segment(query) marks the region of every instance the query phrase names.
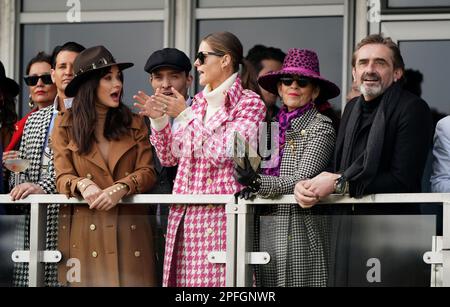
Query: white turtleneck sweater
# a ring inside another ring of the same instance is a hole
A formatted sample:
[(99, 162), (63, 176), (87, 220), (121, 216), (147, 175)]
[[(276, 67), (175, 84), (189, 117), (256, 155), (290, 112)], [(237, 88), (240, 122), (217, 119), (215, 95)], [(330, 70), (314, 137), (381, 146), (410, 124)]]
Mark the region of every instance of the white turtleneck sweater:
[[(205, 116), (203, 119), (203, 123), (206, 123), (216, 112), (220, 110), (225, 101), (226, 96), (228, 91), (236, 80), (238, 73), (235, 73), (227, 79), (215, 89), (211, 91), (211, 88), (209, 84), (204, 88), (203, 92), (203, 96), (206, 100), (208, 105)], [(184, 127), (193, 119), (195, 115), (190, 107), (188, 107), (174, 120), (174, 124), (180, 125)], [(165, 115), (161, 117), (156, 119), (151, 119), (151, 125), (156, 131), (160, 131), (164, 129), (167, 125), (169, 121), (169, 117)]]

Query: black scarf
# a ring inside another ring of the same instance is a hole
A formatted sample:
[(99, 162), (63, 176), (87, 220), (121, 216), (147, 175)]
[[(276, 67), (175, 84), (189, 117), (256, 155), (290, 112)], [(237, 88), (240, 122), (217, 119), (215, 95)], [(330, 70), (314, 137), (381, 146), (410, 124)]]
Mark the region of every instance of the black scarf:
[(378, 171), (384, 142), (385, 130), (388, 119), (394, 110), (401, 95), (402, 89), (402, 82), (395, 82), (384, 93), (373, 120), (368, 137), (365, 149), (357, 158), (352, 161), (352, 153), (355, 143), (358, 130), (358, 125), (362, 115), (362, 103), (365, 103), (361, 95), (358, 99), (350, 112), (345, 130), (340, 133), (340, 141), (338, 138), (335, 154), (335, 163), (337, 171), (342, 174), (353, 184), (357, 186), (353, 194), (351, 191), (350, 197), (361, 197), (367, 187), (375, 177)]

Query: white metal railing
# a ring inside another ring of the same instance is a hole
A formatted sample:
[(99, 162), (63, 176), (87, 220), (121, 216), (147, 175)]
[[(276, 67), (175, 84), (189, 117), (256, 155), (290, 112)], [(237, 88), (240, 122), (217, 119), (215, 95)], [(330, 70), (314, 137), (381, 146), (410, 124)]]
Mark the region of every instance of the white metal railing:
[[(427, 263), (434, 264), (442, 264), (442, 280), (436, 283), (441, 284), (446, 287), (450, 287), (450, 193), (412, 193), (410, 194), (379, 194), (369, 195), (358, 199), (350, 198), (349, 196), (331, 195), (328, 198), (321, 200), (320, 204), (328, 204), (332, 205), (339, 204), (350, 204), (354, 205), (363, 204), (371, 204), (375, 205), (380, 204), (437, 204), (439, 203), (443, 205), (443, 221), (442, 250), (438, 250), (434, 252), (427, 253), (429, 258), (440, 259), (437, 261), (427, 261)], [(251, 261), (256, 257), (252, 257), (251, 239), (252, 231), (249, 229), (252, 224), (251, 214), (254, 205), (272, 205), (297, 204), (293, 195), (287, 195), (274, 200), (258, 198), (251, 200), (238, 199), (239, 212), (237, 222), (238, 235), (237, 239), (236, 272), (236, 287), (252, 286), (253, 280), (251, 265), (254, 264), (262, 263), (261, 259), (256, 263)], [(432, 238), (430, 238), (430, 245), (431, 247)]]
[[(81, 199), (72, 198), (68, 199), (65, 195), (30, 195), (25, 199), (12, 202), (9, 195), (0, 195), (0, 204), (30, 204), (30, 235), (29, 268), (29, 287), (43, 286), (44, 282), (43, 278), (46, 223), (47, 204), (66, 204), (70, 205), (87, 203)], [(230, 205), (235, 206), (235, 197), (232, 195), (178, 195), (156, 194), (141, 194), (125, 198), (120, 203), (146, 204), (150, 205), (165, 204), (202, 204), (207, 205), (211, 204), (222, 205)], [(236, 232), (236, 221), (237, 215), (230, 213), (227, 217), (227, 249), (225, 257), (226, 263), (226, 286), (234, 286), (235, 266), (235, 255), (236, 251), (234, 247)], [(233, 210), (225, 210), (228, 211), (233, 212)]]
[[(254, 205), (269, 205), (292, 204), (296, 203), (292, 194), (274, 200), (258, 198), (251, 200), (235, 199), (234, 195), (178, 195), (156, 194), (142, 194), (126, 198), (121, 203), (147, 204), (151, 205), (162, 204), (225, 204), (225, 209), (227, 216), (227, 248), (225, 256), (226, 270), (226, 286), (252, 286), (252, 277), (250, 265), (255, 263), (251, 250), (251, 223)], [(347, 196), (333, 195), (321, 201), (321, 204), (375, 204), (432, 204), (441, 203), (443, 207), (443, 225), (442, 248), (438, 258), (442, 260), (442, 284), (450, 287), (450, 194), (424, 193), (422, 194), (381, 194), (371, 195), (358, 199), (351, 198)], [(23, 200), (12, 202), (9, 195), (0, 195), (0, 204), (30, 204), (30, 241), (29, 286), (43, 286), (43, 253), (45, 246), (46, 204), (82, 204), (86, 202), (73, 198), (68, 199), (65, 195), (31, 195)]]

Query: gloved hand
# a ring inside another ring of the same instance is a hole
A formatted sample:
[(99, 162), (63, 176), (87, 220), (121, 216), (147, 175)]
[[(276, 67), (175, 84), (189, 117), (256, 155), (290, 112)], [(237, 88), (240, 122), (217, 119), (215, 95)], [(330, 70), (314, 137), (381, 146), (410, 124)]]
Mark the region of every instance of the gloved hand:
[(255, 198), (256, 195), (253, 193), (249, 187), (245, 187), (245, 188), (241, 190), (241, 191), (234, 194), (235, 197), (243, 199), (248, 200)]
[(242, 168), (238, 165), (235, 162), (234, 173), (234, 177), (240, 184), (245, 186), (247, 187), (254, 193), (258, 192), (260, 188), (261, 184), (261, 179), (260, 175), (255, 172), (251, 166), (250, 162), (246, 156), (244, 159), (244, 168)]

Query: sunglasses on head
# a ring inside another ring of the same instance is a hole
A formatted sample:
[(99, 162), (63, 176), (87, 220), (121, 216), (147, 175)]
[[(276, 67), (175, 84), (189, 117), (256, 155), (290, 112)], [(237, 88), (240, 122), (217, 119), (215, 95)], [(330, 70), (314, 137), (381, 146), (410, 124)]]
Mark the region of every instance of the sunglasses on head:
[(24, 79), (25, 83), (29, 86), (35, 86), (38, 82), (39, 79), (41, 79), (44, 84), (48, 85), (53, 84), (53, 82), (50, 74), (44, 74), (39, 76), (32, 75), (34, 76), (25, 76)]
[(294, 81), (296, 81), (299, 87), (303, 88), (308, 86), (311, 82), (311, 80), (310, 79), (305, 77), (291, 76), (283, 76), (285, 77), (281, 77), (280, 80), (285, 86), (291, 86)]
[(200, 64), (203, 65), (206, 57), (208, 55), (212, 55), (220, 57), (224, 56), (224, 54), (222, 53), (210, 52), (204, 51), (202, 52), (198, 52), (196, 56), (196, 59), (198, 59)]

